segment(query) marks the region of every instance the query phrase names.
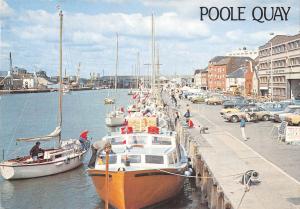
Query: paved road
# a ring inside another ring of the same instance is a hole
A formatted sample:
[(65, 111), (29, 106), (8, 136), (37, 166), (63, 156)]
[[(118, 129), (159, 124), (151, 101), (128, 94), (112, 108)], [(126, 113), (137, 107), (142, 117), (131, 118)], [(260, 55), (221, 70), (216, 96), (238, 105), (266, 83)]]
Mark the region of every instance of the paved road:
[(239, 123), (233, 123), (227, 122), (221, 117), (219, 113), (223, 106), (214, 106), (203, 104), (193, 104), (187, 101), (181, 101), (181, 106), (182, 108), (189, 104), (192, 116), (197, 118), (203, 125), (208, 126), (211, 132), (226, 131), (230, 133), (233, 136), (239, 139), (251, 147), (255, 151), (266, 159), (274, 164), (289, 175), (299, 181), (300, 181), (300, 145), (288, 145), (284, 143), (278, 141), (272, 137), (272, 131), (274, 131), (274, 123), (269, 121), (263, 121), (255, 123), (249, 121), (246, 125), (246, 134), (250, 139), (247, 141), (243, 141), (242, 138)]

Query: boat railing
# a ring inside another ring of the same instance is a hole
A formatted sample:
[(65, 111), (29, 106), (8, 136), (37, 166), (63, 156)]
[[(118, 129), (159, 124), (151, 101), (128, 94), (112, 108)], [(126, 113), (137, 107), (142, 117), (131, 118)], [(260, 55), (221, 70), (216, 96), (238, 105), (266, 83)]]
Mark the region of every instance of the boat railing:
[(146, 134), (123, 134), (121, 135), (117, 135), (105, 137), (104, 139), (110, 141), (112, 145), (130, 145), (139, 144), (151, 146), (154, 145), (175, 145), (175, 136), (156, 134), (150, 134), (152, 135)]

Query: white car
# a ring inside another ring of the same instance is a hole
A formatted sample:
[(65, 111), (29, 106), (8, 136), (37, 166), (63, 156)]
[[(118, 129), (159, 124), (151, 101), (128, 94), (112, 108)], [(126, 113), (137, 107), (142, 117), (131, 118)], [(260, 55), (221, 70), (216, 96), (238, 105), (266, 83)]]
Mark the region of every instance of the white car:
[(284, 121), (286, 116), (289, 115), (296, 113), (300, 114), (300, 106), (298, 105), (288, 105), (290, 106), (286, 107), (284, 111), (274, 112), (272, 116), (272, 112), (270, 112), (271, 120), (272, 118), (275, 122), (279, 122)]

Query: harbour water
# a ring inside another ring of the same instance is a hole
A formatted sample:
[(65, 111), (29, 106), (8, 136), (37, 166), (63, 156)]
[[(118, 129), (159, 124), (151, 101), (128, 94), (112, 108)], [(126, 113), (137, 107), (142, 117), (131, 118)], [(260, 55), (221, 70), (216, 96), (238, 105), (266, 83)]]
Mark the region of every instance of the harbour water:
[[(25, 180), (5, 181), (0, 176), (0, 209), (33, 209), (54, 209), (58, 208), (75, 209), (93, 209), (104, 208), (104, 203), (100, 200), (90, 179), (86, 172), (87, 164), (90, 156), (90, 152), (84, 161), (84, 165), (77, 169), (60, 174), (46, 177)], [(33, 144), (31, 143), (20, 143), (16, 144), (15, 139), (19, 137), (41, 136), (52, 132), (56, 126), (58, 105), (57, 100), (57, 92), (48, 93), (9, 95), (1, 96), (0, 103), (0, 143), (1, 155), (0, 159), (2, 160), (2, 150), (5, 150), (5, 159), (28, 153)], [(64, 95), (63, 104), (63, 118), (62, 137), (67, 139), (70, 138), (78, 138), (81, 131), (88, 129), (92, 141), (98, 140), (107, 133), (107, 129), (104, 123), (105, 114), (111, 110), (113, 106), (105, 106), (103, 100), (107, 95), (109, 90), (100, 90), (96, 91), (88, 91), (74, 92)], [(178, 196), (167, 202), (149, 208), (174, 209), (204, 209), (204, 206), (199, 206), (199, 193), (191, 186), (192, 182), (186, 181), (184, 188)], [(131, 97), (127, 95), (128, 90), (121, 90), (117, 92), (118, 102), (118, 107), (128, 105)], [(54, 142), (42, 142), (41, 147), (54, 146)]]

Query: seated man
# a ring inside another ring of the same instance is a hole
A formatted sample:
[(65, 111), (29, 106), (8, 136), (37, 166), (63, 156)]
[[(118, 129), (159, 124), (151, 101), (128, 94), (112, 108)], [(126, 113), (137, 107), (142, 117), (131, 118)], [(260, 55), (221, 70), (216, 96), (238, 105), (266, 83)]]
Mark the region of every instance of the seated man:
[(32, 148), (30, 151), (30, 156), (32, 157), (33, 161), (37, 161), (38, 159), (38, 155), (40, 152), (44, 152), (45, 151), (38, 146), (40, 146), (40, 142), (38, 141)]

